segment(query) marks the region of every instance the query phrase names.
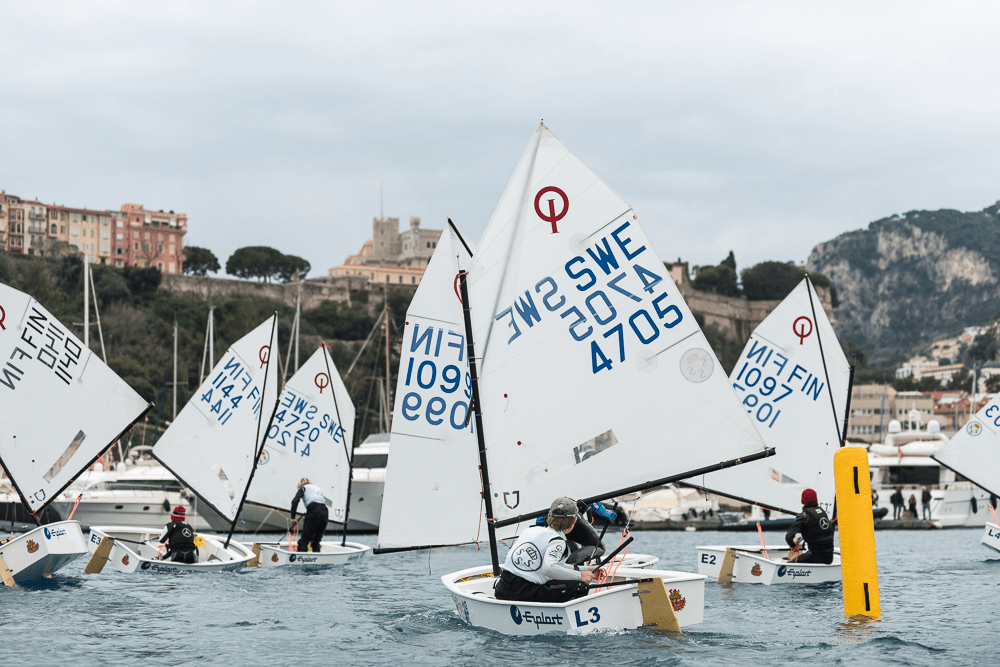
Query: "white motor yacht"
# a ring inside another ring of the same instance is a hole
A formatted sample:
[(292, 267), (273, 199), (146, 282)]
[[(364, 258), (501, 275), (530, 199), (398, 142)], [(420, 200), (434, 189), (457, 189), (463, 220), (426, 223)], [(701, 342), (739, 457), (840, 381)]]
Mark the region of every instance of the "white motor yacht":
[[(95, 470), (85, 473), (51, 504), (62, 518), (71, 516), (85, 526), (106, 525), (138, 528), (169, 523), (172, 508), (182, 504), (187, 510), (188, 521), (196, 531), (227, 531), (230, 525), (216, 512), (202, 503), (167, 470), (152, 459), (130, 458), (131, 464), (119, 464), (119, 470), (103, 471), (98, 463)], [(74, 512), (78, 497), (80, 501)]]
[(900, 421), (890, 421), (885, 442), (869, 446), (869, 463), (872, 487), (878, 494), (877, 507), (888, 509), (887, 518), (892, 519), (892, 505), (890, 498), (898, 487), (906, 504), (912, 494), (916, 498), (918, 519), (922, 518), (921, 493), (926, 486), (931, 494), (931, 520), (943, 527), (980, 527), (989, 516), (990, 494), (930, 457), (941, 450), (948, 441), (937, 420), (930, 420), (925, 430), (920, 428), (920, 419), (918, 413), (911, 416), (909, 428), (903, 431)]

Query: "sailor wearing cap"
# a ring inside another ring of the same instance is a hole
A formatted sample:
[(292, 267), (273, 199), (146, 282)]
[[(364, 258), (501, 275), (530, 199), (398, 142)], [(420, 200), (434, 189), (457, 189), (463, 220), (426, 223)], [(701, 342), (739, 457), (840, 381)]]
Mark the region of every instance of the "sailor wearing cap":
[(565, 535), (573, 530), (579, 515), (576, 501), (567, 497), (560, 497), (553, 502), (546, 518), (546, 526), (537, 525), (527, 528), (519, 537), (508, 553), (502, 567), (502, 574), (495, 588), (495, 599), (528, 602), (564, 602), (587, 595), (588, 585), (594, 578), (594, 566), (567, 566), (568, 546)]
[(792, 549), (801, 548), (803, 540), (807, 550), (797, 556), (787, 559), (792, 562), (805, 563), (809, 562), (827, 564), (832, 564), (834, 553), (834, 528), (826, 512), (819, 506), (815, 490), (808, 488), (803, 490), (801, 497), (803, 505), (803, 512), (797, 516), (785, 536), (786, 542)]
[(179, 563), (193, 564), (198, 561), (198, 550), (194, 542), (195, 534), (193, 529), (186, 521), (186, 509), (182, 506), (177, 506), (172, 511), (171, 520), (165, 527), (161, 533), (159, 540), (161, 544), (166, 543), (167, 548), (161, 559)]

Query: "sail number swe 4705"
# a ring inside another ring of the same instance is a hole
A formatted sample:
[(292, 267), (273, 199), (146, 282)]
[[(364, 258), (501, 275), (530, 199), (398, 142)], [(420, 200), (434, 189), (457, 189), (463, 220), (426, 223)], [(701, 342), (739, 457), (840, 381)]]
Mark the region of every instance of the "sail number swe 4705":
[[(512, 306), (496, 315), (495, 320), (506, 324), (511, 332), (507, 345), (513, 344), (522, 334), (522, 323), (529, 329), (541, 321), (546, 311), (558, 314), (566, 323), (568, 332), (576, 342), (589, 341), (593, 374), (610, 369), (627, 358), (626, 349), (634, 339), (646, 347), (657, 340), (664, 329), (670, 331), (684, 320), (683, 311), (670, 298), (662, 284), (664, 279), (655, 256), (640, 257), (648, 250), (643, 241), (631, 238), (642, 232), (627, 221), (566, 262), (563, 269), (576, 292), (562, 293), (555, 278), (548, 275), (517, 297)], [(569, 305), (571, 296), (579, 292), (585, 294), (581, 305)], [(542, 311), (535, 302), (535, 294), (539, 299)], [(657, 269), (647, 268), (640, 261)]]

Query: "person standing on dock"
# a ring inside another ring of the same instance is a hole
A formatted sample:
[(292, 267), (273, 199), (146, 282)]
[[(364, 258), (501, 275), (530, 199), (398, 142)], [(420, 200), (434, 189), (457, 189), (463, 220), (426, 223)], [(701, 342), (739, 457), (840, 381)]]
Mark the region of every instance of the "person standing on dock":
[(786, 542), (791, 549), (802, 549), (805, 542), (805, 551), (789, 558), (789, 562), (830, 564), (833, 560), (834, 550), (834, 528), (826, 513), (818, 504), (816, 491), (808, 488), (802, 491), (803, 512), (796, 517), (785, 536)]
[(166, 544), (166, 551), (162, 557), (163, 560), (188, 564), (195, 564), (198, 560), (198, 551), (195, 541), (195, 534), (193, 529), (186, 521), (186, 509), (182, 506), (177, 506), (172, 511), (171, 520), (165, 527), (161, 533), (159, 540), (161, 544)]
[(922, 506), (922, 515), (923, 519), (928, 521), (932, 520), (930, 504), (931, 500), (931, 493), (927, 487), (923, 487), (921, 498)]
[(328, 523), (328, 509), (326, 504), (327, 500), (319, 486), (314, 485), (308, 478), (302, 478), (298, 485), (298, 490), (292, 501), (291, 510), (291, 521), (295, 521), (300, 499), (306, 507), (301, 535), (296, 549), (300, 552), (309, 551), (310, 547), (313, 552), (321, 552), (321, 541)]
[(565, 562), (569, 554), (566, 535), (572, 531), (579, 517), (577, 503), (572, 499), (562, 496), (553, 502), (546, 517), (546, 526), (535, 525), (524, 530), (507, 554), (503, 564), (501, 576), (495, 587), (495, 599), (525, 602), (566, 602), (586, 595), (594, 578), (594, 566), (570, 566)]
[(911, 494), (911, 495), (908, 501), (909, 511), (912, 515), (912, 520), (917, 520), (917, 503), (916, 499), (915, 494)]
[(900, 519), (905, 505), (902, 492), (900, 487), (896, 487), (895, 491), (890, 497), (890, 501), (893, 507), (893, 520), (896, 521)]

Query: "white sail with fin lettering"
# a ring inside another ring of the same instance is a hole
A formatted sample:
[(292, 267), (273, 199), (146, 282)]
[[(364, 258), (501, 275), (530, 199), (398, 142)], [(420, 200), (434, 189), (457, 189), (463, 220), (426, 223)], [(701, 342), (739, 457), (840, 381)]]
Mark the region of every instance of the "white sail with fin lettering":
[(330, 507), (329, 518), (342, 523), (345, 518), (350, 470), (349, 450), (353, 441), (355, 408), (326, 347), (318, 348), (284, 386), (247, 497), (247, 502), (287, 511), (301, 478), (307, 478), (322, 489)]
[(704, 335), (639, 222), (635, 211), (556, 137), (544, 124), (539, 124), (487, 228), (470, 267), (470, 303), (477, 356), (481, 358), (480, 388), (494, 515), (501, 520), (542, 511), (557, 497), (596, 498), (725, 462), (766, 456), (765, 447)]
[(232, 522), (236, 520), (250, 477), (256, 452), (259, 448), (275, 408), (278, 395), (277, 378), (277, 363), (271, 363), (272, 355), (278, 355), (276, 313), (232, 345), (153, 448), (153, 456), (214, 509)]
[(30, 296), (0, 283), (0, 462), (27, 504), (27, 510), (37, 515), (84, 470), (149, 409), (149, 404), (141, 397), (55, 317)]
[(760, 465), (738, 467), (714, 472), (691, 482), (717, 493), (741, 498), (788, 511), (799, 512), (802, 489), (809, 488), (816, 490), (819, 503), (831, 514), (834, 501), (833, 455), (841, 445), (842, 425), (847, 406), (851, 368), (810, 279), (805, 278), (754, 330), (731, 374), (730, 378), (746, 412), (752, 417), (766, 444), (776, 449), (776, 455)]
[[(385, 486), (377, 545), (383, 549), (467, 544), (488, 539), (481, 497), (482, 485), (479, 473), (479, 453), (474, 420), (469, 419), (471, 388), (463, 311), (456, 280), (459, 272), (467, 269), (475, 248), (451, 223), (445, 228), (407, 311), (395, 399)], [(433, 521), (414, 520), (415, 512), (433, 517)]]

